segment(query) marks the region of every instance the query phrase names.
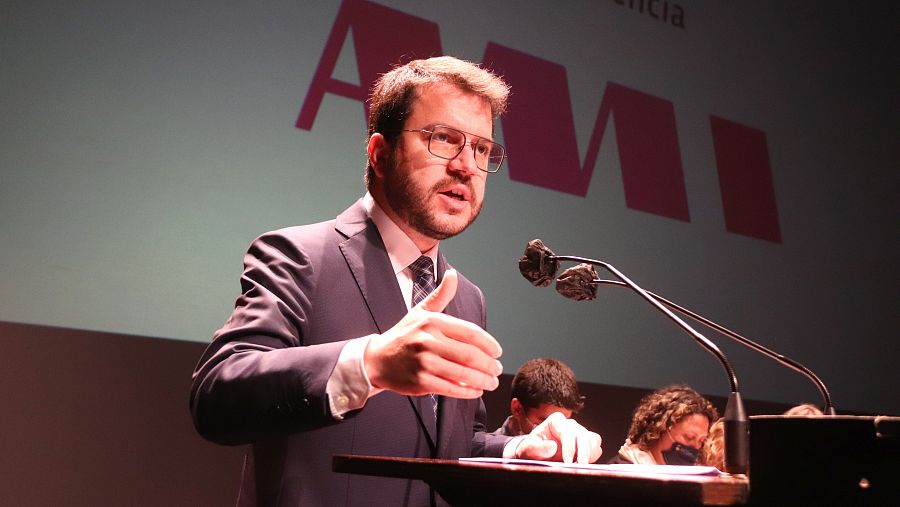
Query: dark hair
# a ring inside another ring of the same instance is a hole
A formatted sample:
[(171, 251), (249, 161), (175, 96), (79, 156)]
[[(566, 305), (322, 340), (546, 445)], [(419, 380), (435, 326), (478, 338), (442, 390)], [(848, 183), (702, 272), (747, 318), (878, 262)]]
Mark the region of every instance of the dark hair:
[[(426, 59), (414, 60), (404, 65), (397, 66), (374, 82), (369, 98), (368, 137), (377, 132), (382, 133), (388, 141), (393, 141), (404, 126), (414, 100), (421, 91), (428, 86), (439, 83), (449, 83), (480, 97), (490, 104), (493, 118), (498, 118), (505, 110), (510, 88), (501, 78), (489, 71), (471, 62), (447, 56)], [(366, 182), (367, 188), (373, 177), (373, 168), (367, 165)]]
[(550, 358), (531, 359), (521, 366), (513, 378), (511, 386), (511, 398), (517, 398), (525, 408), (538, 408), (542, 403), (564, 408), (576, 413), (582, 409), (584, 404), (584, 397), (580, 395), (577, 382), (573, 371), (566, 365), (558, 360)]
[(644, 450), (648, 450), (673, 426), (689, 415), (698, 414), (704, 415), (711, 424), (718, 419), (718, 412), (708, 400), (691, 388), (685, 385), (671, 385), (655, 391), (643, 397), (634, 412), (628, 434), (629, 441)]

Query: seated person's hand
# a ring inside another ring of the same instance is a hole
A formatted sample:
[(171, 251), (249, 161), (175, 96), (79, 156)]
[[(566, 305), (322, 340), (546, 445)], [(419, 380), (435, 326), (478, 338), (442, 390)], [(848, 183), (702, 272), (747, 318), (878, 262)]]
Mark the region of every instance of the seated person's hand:
[(600, 435), (588, 430), (572, 419), (567, 419), (561, 412), (555, 412), (525, 436), (516, 449), (516, 458), (552, 461), (575, 462), (583, 464), (592, 463), (598, 460), (602, 452)]

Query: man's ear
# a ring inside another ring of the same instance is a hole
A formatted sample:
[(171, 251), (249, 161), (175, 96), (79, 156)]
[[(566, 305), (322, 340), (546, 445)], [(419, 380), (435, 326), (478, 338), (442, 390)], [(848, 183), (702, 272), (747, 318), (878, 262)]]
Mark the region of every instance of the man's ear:
[(520, 401), (516, 398), (512, 398), (510, 402), (510, 408), (511, 414), (520, 417), (524, 414), (524, 408)]
[(376, 132), (371, 135), (368, 141), (367, 148), (367, 156), (369, 165), (373, 168), (376, 176), (380, 178), (384, 176), (384, 168), (390, 154), (390, 148), (387, 141), (382, 134)]

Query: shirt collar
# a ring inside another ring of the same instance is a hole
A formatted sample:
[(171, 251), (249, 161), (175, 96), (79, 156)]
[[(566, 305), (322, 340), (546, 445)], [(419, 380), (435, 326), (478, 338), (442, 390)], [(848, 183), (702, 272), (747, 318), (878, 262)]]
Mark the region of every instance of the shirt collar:
[(422, 255), (430, 257), (436, 267), (439, 244), (436, 244), (432, 249), (421, 253), (415, 244), (384, 211), (377, 203), (368, 191), (363, 198), (363, 204), (368, 214), (373, 221), (381, 236), (396, 276)]
[(641, 449), (635, 444), (631, 443), (630, 439), (626, 439), (625, 443), (620, 447), (619, 454), (626, 458), (634, 464), (649, 465), (655, 465), (657, 464), (651, 453), (648, 452)]

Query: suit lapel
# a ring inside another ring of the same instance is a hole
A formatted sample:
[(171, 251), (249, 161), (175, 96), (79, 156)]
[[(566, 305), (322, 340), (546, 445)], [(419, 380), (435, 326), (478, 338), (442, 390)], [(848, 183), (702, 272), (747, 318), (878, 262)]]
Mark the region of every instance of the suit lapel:
[[(407, 313), (406, 306), (383, 242), (377, 228), (369, 218), (360, 200), (337, 217), (335, 229), (347, 238), (340, 243), (340, 249), (365, 301), (379, 333), (387, 331)], [(437, 434), (437, 457), (445, 455), (450, 443), (450, 438), (455, 432), (454, 423), (459, 399), (440, 396), (437, 421), (432, 417), (430, 401), (427, 396), (410, 398), (432, 439)], [(450, 265), (439, 251), (437, 268), (439, 284)], [(444, 313), (459, 317), (461, 312), (457, 297), (445, 309)]]
[(337, 217), (335, 229), (346, 237), (339, 247), (362, 294), (379, 333), (387, 331), (407, 313), (406, 306), (383, 242), (374, 224), (368, 217), (360, 200)]
[[(454, 433), (455, 414), (457, 409), (458, 399), (450, 397), (440, 396), (437, 425), (438, 441), (437, 457), (446, 456), (451, 437)], [(439, 252), (437, 267), (438, 277), (437, 282), (440, 283), (447, 269), (450, 267), (442, 253)], [(445, 309), (444, 313), (454, 316), (459, 317), (460, 311), (458, 304), (458, 299), (454, 298)]]
[[(384, 333), (406, 315), (407, 309), (383, 241), (376, 227), (367, 214), (360, 200), (336, 218), (335, 229), (347, 238), (338, 245), (341, 251), (364, 299), (379, 333)], [(411, 396), (412, 407), (432, 442), (436, 442), (437, 423), (433, 414), (430, 396)]]

